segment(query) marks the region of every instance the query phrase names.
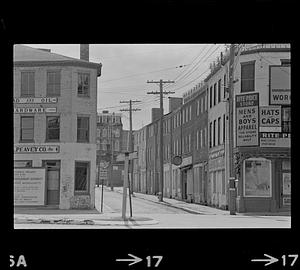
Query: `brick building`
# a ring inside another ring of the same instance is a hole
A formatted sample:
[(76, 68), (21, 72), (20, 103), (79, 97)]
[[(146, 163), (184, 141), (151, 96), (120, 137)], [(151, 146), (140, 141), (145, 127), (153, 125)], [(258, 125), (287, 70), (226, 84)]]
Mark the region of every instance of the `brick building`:
[[(96, 175), (96, 149), (97, 79), (101, 74), (101, 64), (92, 63), (88, 61), (88, 44), (81, 44), (81, 60), (52, 53), (48, 50), (34, 49), (28, 46), (14, 45), (14, 154), (15, 180), (15, 205), (32, 205), (55, 206), (61, 209), (80, 208), (94, 208), (94, 190)], [(38, 170), (44, 170), (45, 174), (34, 182), (27, 177), (30, 173), (34, 176)]]

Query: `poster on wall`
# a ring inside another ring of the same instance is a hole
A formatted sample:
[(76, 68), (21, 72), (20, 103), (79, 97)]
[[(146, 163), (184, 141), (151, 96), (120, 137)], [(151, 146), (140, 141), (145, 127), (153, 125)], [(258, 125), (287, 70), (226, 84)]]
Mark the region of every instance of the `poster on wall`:
[(272, 197), (271, 186), (271, 161), (264, 159), (248, 159), (244, 161), (244, 196), (253, 197)]
[(259, 138), (258, 134), (259, 130), (259, 121), (258, 123), (259, 115), (259, 93), (254, 93), (250, 94), (237, 95), (236, 98), (236, 146), (259, 146)]
[(22, 205), (27, 206), (37, 205), (35, 206), (45, 205), (45, 168), (14, 168), (14, 206), (20, 206)]
[(270, 66), (270, 104), (273, 105), (290, 105), (291, 103), (291, 90), (290, 81), (291, 77), (290, 72), (291, 67), (289, 66)]
[(291, 195), (291, 173), (283, 173), (283, 195)]

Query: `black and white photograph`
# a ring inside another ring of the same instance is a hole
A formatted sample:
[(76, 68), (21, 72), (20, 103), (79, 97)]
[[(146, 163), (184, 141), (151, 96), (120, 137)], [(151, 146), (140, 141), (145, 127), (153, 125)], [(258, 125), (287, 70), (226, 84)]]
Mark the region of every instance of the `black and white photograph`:
[(14, 229), (146, 229), (171, 228), (291, 228), (291, 47), (289, 43), (254, 43), (150, 44), (17, 44), (13, 45), (14, 163)]

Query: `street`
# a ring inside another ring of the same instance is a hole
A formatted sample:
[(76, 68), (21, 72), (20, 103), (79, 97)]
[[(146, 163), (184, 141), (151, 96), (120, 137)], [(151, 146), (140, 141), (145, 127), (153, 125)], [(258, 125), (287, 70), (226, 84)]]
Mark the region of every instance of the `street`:
[[(145, 218), (153, 220), (152, 224), (146, 224), (130, 222), (119, 224), (102, 224), (88, 225), (66, 224), (39, 224), (35, 223), (19, 224), (14, 225), (15, 229), (94, 229), (114, 229), (127, 228), (140, 229), (149, 228), (153, 229), (160, 228), (291, 228), (291, 216), (285, 216), (243, 215), (229, 215), (228, 211), (224, 211), (205, 206), (192, 204), (185, 204), (198, 209), (198, 213), (189, 212), (175, 207), (175, 203), (169, 203), (176, 200), (165, 199), (166, 203), (160, 203), (155, 196), (137, 193), (132, 198), (132, 218), (137, 220)], [(112, 192), (110, 188), (104, 187), (103, 208), (103, 213), (96, 216), (109, 216), (115, 218), (121, 218), (122, 208), (122, 188), (115, 188)], [(96, 208), (100, 213), (101, 205), (101, 188), (95, 188), (95, 204)], [(129, 200), (127, 195), (127, 206), (126, 217), (130, 217)]]

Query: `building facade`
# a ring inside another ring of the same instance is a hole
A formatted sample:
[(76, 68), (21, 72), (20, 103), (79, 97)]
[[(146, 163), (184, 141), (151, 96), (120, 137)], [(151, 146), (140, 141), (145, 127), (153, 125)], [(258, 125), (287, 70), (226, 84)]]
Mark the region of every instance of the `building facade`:
[(102, 113), (98, 113), (97, 118), (97, 156), (98, 174), (97, 185), (101, 184), (103, 181), (106, 186), (118, 186), (122, 185), (122, 171), (124, 168), (124, 162), (117, 162), (116, 159), (117, 155), (122, 152), (123, 145), (123, 134), (122, 113), (109, 113), (109, 111), (103, 111)]
[[(82, 59), (71, 58), (52, 53), (48, 50), (35, 49), (21, 45), (14, 45), (14, 156), (15, 178), (15, 205), (32, 205), (55, 206), (61, 209), (82, 208), (94, 208), (94, 189), (96, 177), (96, 149), (97, 79), (101, 74), (101, 64), (92, 63)], [(45, 169), (45, 176), (35, 181), (32, 177), (30, 181), (20, 181), (20, 177), (27, 180), (30, 173), (35, 173), (39, 169)], [(40, 196), (41, 200), (37, 201), (36, 196)], [(81, 50), (87, 49), (84, 45)], [(39, 188), (44, 186), (44, 191)], [(85, 52), (84, 56), (89, 57)]]

